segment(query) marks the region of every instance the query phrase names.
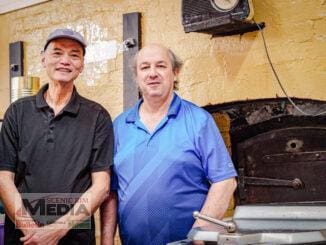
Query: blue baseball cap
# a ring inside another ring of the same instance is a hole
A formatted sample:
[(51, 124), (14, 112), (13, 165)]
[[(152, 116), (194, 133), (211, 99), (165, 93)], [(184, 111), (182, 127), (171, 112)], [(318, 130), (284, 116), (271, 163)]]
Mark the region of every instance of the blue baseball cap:
[(52, 32), (49, 35), (47, 39), (44, 47), (44, 51), (45, 51), (50, 42), (56, 39), (61, 38), (65, 38), (70, 39), (76, 41), (82, 46), (83, 50), (83, 54), (85, 55), (86, 43), (82, 35), (79, 33), (70, 29), (66, 29), (66, 28), (64, 29), (56, 29)]

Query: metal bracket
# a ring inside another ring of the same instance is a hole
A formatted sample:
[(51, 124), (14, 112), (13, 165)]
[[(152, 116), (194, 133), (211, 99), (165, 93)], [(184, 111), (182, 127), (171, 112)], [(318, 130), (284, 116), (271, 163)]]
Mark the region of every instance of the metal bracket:
[(17, 64), (10, 64), (10, 71), (15, 72), (17, 72), (19, 68), (19, 65)]
[(136, 102), (139, 98), (138, 88), (136, 82), (134, 82), (133, 71), (130, 65), (130, 60), (132, 60), (134, 56), (141, 47), (141, 13), (137, 12), (129, 13), (123, 14), (123, 43), (122, 43), (124, 51), (128, 51), (123, 53), (123, 106), (124, 110), (132, 107)]
[(23, 65), (24, 55), (23, 42), (21, 41), (17, 41), (19, 42), (10, 43), (9, 46), (9, 58), (10, 78), (24, 75), (24, 69)]
[(136, 44), (136, 40), (133, 38), (127, 38), (127, 39), (123, 41), (124, 46), (128, 48), (134, 47)]
[(133, 48), (136, 47), (137, 47), (137, 41), (133, 38), (128, 38), (121, 43), (117, 44), (117, 51), (120, 53), (128, 51)]

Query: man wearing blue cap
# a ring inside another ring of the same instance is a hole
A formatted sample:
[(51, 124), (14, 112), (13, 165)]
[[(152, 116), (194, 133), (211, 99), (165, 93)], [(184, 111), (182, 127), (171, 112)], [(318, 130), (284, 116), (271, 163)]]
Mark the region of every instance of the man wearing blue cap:
[(49, 80), (40, 90), (37, 95), (21, 99), (10, 105), (5, 115), (0, 136), (0, 195), (6, 211), (5, 232), (5, 244), (95, 244), (94, 220), (92, 215), (104, 199), (109, 189), (109, 169), (112, 162), (113, 141), (112, 124), (109, 114), (102, 106), (79, 95), (74, 86), (74, 81), (83, 70), (86, 44), (83, 37), (78, 33), (69, 29), (57, 29), (51, 33), (46, 41), (42, 58), (42, 64), (47, 73)]

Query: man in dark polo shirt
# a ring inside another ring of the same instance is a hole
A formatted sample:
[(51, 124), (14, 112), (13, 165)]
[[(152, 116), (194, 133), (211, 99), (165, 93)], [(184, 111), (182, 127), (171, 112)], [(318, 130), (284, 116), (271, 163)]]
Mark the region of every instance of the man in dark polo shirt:
[[(57, 29), (50, 34), (46, 42), (42, 59), (42, 64), (48, 75), (48, 84), (42, 87), (37, 95), (21, 99), (11, 104), (5, 115), (0, 136), (0, 195), (6, 211), (5, 232), (5, 244), (67, 244), (95, 244), (94, 227), (94, 219), (90, 217), (99, 206), (106, 196), (109, 189), (109, 168), (112, 163), (113, 141), (112, 123), (109, 114), (102, 106), (79, 95), (74, 87), (73, 82), (83, 70), (85, 50), (86, 45), (83, 37), (78, 33), (68, 29)], [(32, 192), (40, 200), (49, 205), (41, 212), (43, 216), (55, 213), (59, 204), (71, 207), (61, 215), (51, 223), (41, 223), (36, 220), (28, 208), (41, 209), (31, 198)], [(90, 225), (82, 230), (75, 225), (86, 224), (88, 219)], [(30, 198), (24, 199), (24, 195)]]

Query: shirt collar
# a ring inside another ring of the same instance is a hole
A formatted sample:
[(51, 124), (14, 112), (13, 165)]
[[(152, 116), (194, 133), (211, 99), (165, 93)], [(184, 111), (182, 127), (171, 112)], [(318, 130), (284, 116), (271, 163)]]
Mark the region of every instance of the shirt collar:
[(175, 93), (174, 92), (174, 96), (169, 108), (167, 115), (168, 117), (172, 116), (176, 116), (178, 113), (180, 109), (181, 103), (181, 98)]
[[(77, 114), (80, 106), (80, 97), (75, 87), (76, 86), (74, 86), (72, 95), (69, 102), (68, 103), (64, 108), (63, 111), (69, 112), (73, 114)], [(43, 85), (36, 96), (36, 107), (41, 109), (42, 108), (49, 107), (49, 106), (45, 100), (44, 95), (45, 91), (48, 89), (49, 85), (47, 84)]]
[(45, 100), (44, 98), (44, 94), (45, 92), (48, 88), (48, 84), (44, 84), (46, 85), (42, 86), (36, 96), (36, 107), (42, 109), (40, 108), (48, 107), (48, 105)]
[[(178, 114), (181, 104), (181, 98), (174, 92), (173, 98), (168, 110), (167, 117), (175, 116)], [(141, 104), (143, 101), (143, 99), (139, 99), (141, 100), (138, 100), (134, 107), (131, 109), (126, 118), (126, 123), (134, 123), (139, 117), (139, 108)]]

